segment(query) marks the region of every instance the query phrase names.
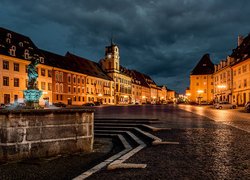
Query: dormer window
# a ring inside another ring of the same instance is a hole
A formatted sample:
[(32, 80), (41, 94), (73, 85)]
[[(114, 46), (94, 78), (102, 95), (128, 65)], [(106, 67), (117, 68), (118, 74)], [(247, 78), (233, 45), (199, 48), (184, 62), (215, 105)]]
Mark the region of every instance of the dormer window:
[(44, 58), (42, 57), (40, 57), (40, 63), (44, 64)]
[(11, 33), (7, 33), (7, 37), (9, 38), (13, 38), (12, 37)]
[(25, 49), (24, 53), (24, 57), (25, 59), (29, 59), (29, 50), (27, 49)]
[(10, 38), (6, 38), (6, 43), (10, 44), (11, 43), (11, 39)]
[(15, 46), (12, 46), (9, 51), (9, 52), (11, 56), (15, 56), (16, 48)]
[(19, 42), (19, 46), (22, 47), (23, 47), (23, 42)]

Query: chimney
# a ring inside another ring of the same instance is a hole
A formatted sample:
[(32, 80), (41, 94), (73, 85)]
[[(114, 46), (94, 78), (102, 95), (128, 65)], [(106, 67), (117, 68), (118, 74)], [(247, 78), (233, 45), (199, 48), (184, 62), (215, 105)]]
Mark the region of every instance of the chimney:
[(244, 39), (245, 38), (241, 35), (239, 35), (238, 38), (238, 46), (240, 46)]

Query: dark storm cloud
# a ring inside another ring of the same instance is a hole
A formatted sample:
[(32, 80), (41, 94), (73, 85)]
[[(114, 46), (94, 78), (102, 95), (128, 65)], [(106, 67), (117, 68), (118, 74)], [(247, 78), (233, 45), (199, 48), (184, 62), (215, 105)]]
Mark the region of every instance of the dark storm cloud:
[(236, 45), (237, 35), (240, 34), (246, 35), (250, 30), (250, 25), (249, 21), (250, 13), (249, 9), (250, 5), (250, 1), (244, 0), (239, 1), (231, 0), (146, 0), (92, 0), (87, 2), (78, 0), (63, 0), (59, 1), (41, 0), (28, 0), (24, 1), (2, 0), (0, 4), (3, 9), (0, 13), (2, 25), (7, 28), (11, 28), (16, 31), (22, 33), (31, 37), (39, 47), (62, 54), (69, 50), (84, 57), (97, 61), (104, 56), (104, 46), (108, 44), (110, 36), (113, 35), (120, 48), (121, 64), (129, 68), (139, 70), (152, 76), (158, 84), (167, 84), (168, 87), (183, 92), (186, 87), (189, 83), (188, 80), (190, 72), (204, 53), (210, 53), (213, 61), (217, 62), (221, 59), (226, 57)]

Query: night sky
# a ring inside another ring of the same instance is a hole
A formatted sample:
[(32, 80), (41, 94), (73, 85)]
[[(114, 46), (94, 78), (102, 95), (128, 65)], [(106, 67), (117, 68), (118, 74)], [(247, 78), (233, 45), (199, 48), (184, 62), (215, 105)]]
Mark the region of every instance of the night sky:
[(149, 75), (155, 80), (158, 85), (166, 84), (168, 88), (173, 89), (182, 94), (189, 85), (189, 74), (204, 53), (209, 53), (211, 58), (214, 63), (218, 63), (221, 59), (225, 59), (237, 45), (237, 37), (239, 34), (246, 36), (250, 31), (250, 0), (90, 0), (88, 1), (80, 0), (0, 0), (0, 26), (25, 35), (30, 37), (39, 48), (63, 55), (68, 51), (75, 54), (97, 62), (104, 57), (104, 47), (110, 44), (110, 37), (114, 36), (114, 42), (120, 47), (120, 60), (122, 65), (128, 68), (138, 70)]

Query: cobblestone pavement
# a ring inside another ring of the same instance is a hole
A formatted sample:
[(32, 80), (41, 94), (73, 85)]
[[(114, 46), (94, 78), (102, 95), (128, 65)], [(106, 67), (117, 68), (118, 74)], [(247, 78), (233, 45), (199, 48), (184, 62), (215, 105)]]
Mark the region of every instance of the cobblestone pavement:
[[(123, 169), (111, 171), (103, 170), (93, 175), (88, 179), (250, 179), (250, 136), (248, 132), (220, 123), (199, 115), (178, 109), (178, 107), (172, 106), (165, 107), (163, 106), (153, 106), (151, 107), (145, 107), (140, 113), (140, 108), (133, 110), (133, 117), (137, 117), (137, 114), (141, 114), (149, 117), (158, 117), (162, 122), (161, 126), (174, 128), (172, 130), (155, 133), (155, 135), (167, 141), (176, 141), (180, 142), (180, 145), (164, 145), (152, 146), (145, 149), (136, 154), (127, 161), (133, 163), (144, 163), (148, 166), (144, 169)], [(128, 114), (130, 107), (126, 107), (121, 117), (129, 117), (131, 113)], [(115, 110), (112, 111), (116, 114)]]
[[(147, 147), (130, 158), (127, 162), (138, 163), (144, 163), (148, 166), (144, 169), (124, 169), (109, 171), (104, 169), (97, 173), (89, 177), (89, 179), (157, 179), (250, 179), (250, 137), (249, 132), (241, 128), (238, 128), (224, 124), (224, 122), (233, 117), (225, 116), (216, 117), (221, 121), (215, 121), (203, 116), (180, 109), (178, 106), (166, 105), (162, 106), (152, 105), (154, 106), (147, 105), (143, 106), (100, 107), (96, 107), (95, 117), (132, 118), (160, 118), (161, 124), (156, 125), (162, 127), (168, 127), (173, 129), (152, 133), (166, 141), (179, 141), (180, 145), (160, 145)], [(92, 161), (104, 156), (103, 152), (96, 152), (92, 154), (73, 155), (49, 160), (6, 164), (0, 166), (0, 179), (71, 179), (82, 173), (90, 166)], [(242, 127), (248, 128), (248, 122), (246, 118), (243, 123)], [(238, 127), (241, 123), (237, 122)]]

